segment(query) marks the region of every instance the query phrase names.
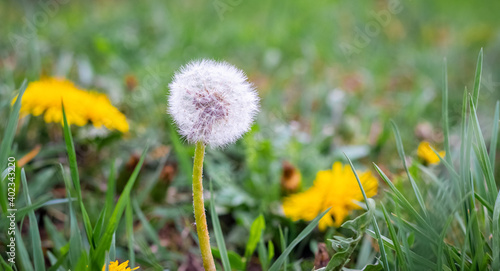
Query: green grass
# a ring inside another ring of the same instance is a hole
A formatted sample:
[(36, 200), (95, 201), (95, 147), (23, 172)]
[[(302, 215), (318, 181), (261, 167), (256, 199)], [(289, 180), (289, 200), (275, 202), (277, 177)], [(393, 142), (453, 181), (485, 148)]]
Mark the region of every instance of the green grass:
[[(437, 270), (495, 270), (497, 264), (496, 247), (498, 240), (496, 235), (498, 219), (490, 207), (498, 201), (500, 197), (485, 142), (477, 116), (474, 101), (479, 99), (474, 93), (479, 92), (483, 55), (481, 50), (478, 60), (474, 92), (469, 95), (465, 94), (462, 121), (462, 140), (459, 165), (450, 158), (441, 157), (441, 161), (447, 164), (448, 175), (441, 175), (439, 180), (443, 185), (427, 186), (423, 177), (419, 184), (426, 186), (425, 193), (427, 197), (424, 201), (419, 191), (423, 191), (418, 186), (406, 167), (406, 157), (402, 150), (401, 140), (395, 127), (396, 138), (409, 180), (416, 196), (412, 199), (400, 192), (379, 168), (375, 166), (381, 177), (391, 189), (385, 200), (389, 202), (395, 208), (391, 216), (383, 207), (383, 213), (389, 232), (389, 237), (381, 237), (391, 243), (390, 250), (386, 257), (394, 255), (395, 259), (392, 264), (395, 268), (408, 269), (406, 260), (409, 253), (419, 257), (409, 258), (414, 266), (411, 270), (428, 267)], [(422, 238), (417, 238), (414, 245), (410, 247), (397, 236), (396, 231), (407, 233), (413, 232)], [(440, 194), (445, 197), (456, 199), (453, 201), (439, 201)], [(419, 203), (421, 210), (417, 210), (412, 207), (414, 201)], [(453, 157), (453, 150), (447, 152), (446, 156)], [(493, 126), (497, 134), (498, 128), (496, 122)], [(482, 200), (476, 201), (475, 190), (478, 196)], [(494, 122), (498, 121), (495, 110)], [(446, 116), (443, 125), (448, 125)], [(455, 167), (461, 170), (455, 173)], [(443, 93), (446, 100), (446, 89)], [(452, 191), (459, 191), (458, 195)], [(465, 227), (460, 227), (465, 222)], [(443, 130), (449, 130), (448, 126)], [(444, 113), (448, 110), (443, 108)], [(445, 203), (444, 207), (439, 205)]]
[[(241, 140), (228, 148), (207, 150), (204, 177), (212, 183), (209, 226), (213, 251), (221, 270), (261, 268), (265, 270), (312, 270), (318, 243), (325, 243), (336, 268), (381, 270), (500, 270), (500, 214), (498, 136), (500, 113), (498, 64), (499, 3), (491, 1), (482, 6), (466, 1), (402, 1), (403, 9), (357, 54), (346, 58), (339, 45), (356, 40), (356, 30), (374, 21), (373, 13), (387, 9), (387, 2), (363, 3), (319, 0), (313, 3), (298, 1), (244, 1), (226, 11), (221, 21), (212, 1), (165, 2), (152, 0), (142, 2), (113, 0), (96, 2), (76, 1), (60, 5), (46, 23), (36, 25), (36, 34), (13, 48), (10, 37), (26, 32), (26, 22), (44, 10), (36, 2), (14, 1), (3, 3), (0, 14), (3, 19), (0, 44), (0, 117), (6, 121), (0, 123), (0, 173), (5, 176), (5, 160), (11, 156), (20, 159), (40, 144), (41, 152), (16, 172), (17, 236), (18, 270), (100, 270), (107, 260), (126, 260), (144, 270), (176, 270), (199, 259), (193, 222), (190, 184), (193, 148), (180, 138), (166, 111), (166, 96), (173, 72), (190, 60), (204, 57), (227, 60), (245, 71), (260, 92), (261, 110), (251, 131)], [(302, 190), (311, 186), (317, 171), (329, 169), (334, 161), (346, 161), (344, 153), (352, 160), (352, 168), (369, 169), (381, 177), (374, 210), (361, 209), (351, 213), (348, 220), (370, 221), (362, 230), (346, 227), (319, 232), (312, 222), (293, 222), (283, 216), (280, 205), (284, 195), (280, 185), (283, 161), (288, 161), (302, 173)], [(132, 130), (126, 135), (112, 133), (96, 138), (88, 135), (92, 128), (44, 123), (42, 115), (19, 119), (20, 103), (10, 103), (17, 94), (20, 102), (27, 84), (44, 76), (65, 76), (79, 86), (103, 92), (126, 115)], [(437, 166), (424, 166), (416, 156), (417, 144), (426, 139), (447, 153)], [(331, 241), (364, 236), (338, 255)], [(7, 211), (5, 185), (0, 185), (1, 216)], [(12, 270), (5, 261), (5, 249), (0, 247), (1, 269)], [(6, 222), (0, 221), (0, 232), (6, 232)], [(6, 243), (8, 236), (1, 234), (0, 243)], [(131, 77), (137, 80), (137, 85), (130, 84)]]

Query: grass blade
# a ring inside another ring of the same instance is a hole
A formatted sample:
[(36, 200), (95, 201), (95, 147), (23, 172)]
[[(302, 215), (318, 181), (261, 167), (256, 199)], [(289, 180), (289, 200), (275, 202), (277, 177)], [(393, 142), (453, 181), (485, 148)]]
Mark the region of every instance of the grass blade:
[[(70, 213), (70, 238), (69, 242), (70, 246), (69, 253), (69, 261), (72, 266), (76, 266), (78, 263), (83, 252), (84, 254), (83, 248), (80, 229), (78, 228), (78, 224), (75, 213), (74, 214), (73, 202), (69, 200), (68, 204)], [(65, 183), (67, 196), (69, 198), (71, 198), (71, 185), (70, 181), (66, 177), (64, 169), (62, 165), (63, 164), (59, 164), (62, 176)]]
[(375, 163), (374, 166), (376, 170), (381, 177), (382, 179), (389, 187), (394, 194), (395, 195), (395, 199), (400, 203), (405, 210), (411, 212), (418, 220), (420, 222), (423, 224), (427, 225), (427, 221), (423, 218), (413, 206), (403, 195), (394, 185), (383, 172)]
[(0, 257), (0, 261), (1, 265), (0, 266), (2, 266), (4, 269), (1, 270), (12, 271), (13, 271), (12, 267), (8, 264), (7, 264), (3, 258), (4, 257)]
[[(383, 266), (385, 270), (389, 271), (390, 269), (388, 261), (386, 252), (382, 240), (380, 231), (375, 215), (373, 215), (372, 220), (373, 225), (375, 233), (377, 234), (377, 239), (379, 246)], [(366, 205), (368, 212), (372, 207), (370, 205), (367, 197), (361, 182), (355, 169), (351, 161), (348, 156), (344, 153), (344, 154), (348, 161), (357, 181), (360, 189), (363, 195)]]
[(102, 209), (96, 222), (95, 225), (94, 229), (93, 234), (94, 243), (98, 243), (98, 241), (100, 238), (106, 220), (105, 219), (106, 207), (103, 208), (105, 209)]
[[(429, 268), (424, 270), (436, 270), (437, 268), (435, 263), (419, 255), (414, 252), (410, 251), (410, 257), (416, 262), (418, 262), (423, 265)], [(383, 241), (384, 245), (393, 250), (395, 250), (395, 244), (388, 238), (384, 236), (381, 236), (381, 240)], [(376, 233), (373, 231), (369, 229), (367, 229), (367, 233), (373, 238), (378, 238)]]
[[(33, 256), (34, 264), (36, 270), (45, 270), (45, 264), (40, 235), (38, 227), (38, 223), (33, 210), (28, 213), (30, 226), (29, 228), (30, 230), (30, 235), (32, 243)], [(23, 167), (21, 170), (21, 178), (24, 190), (24, 195), (27, 205), (30, 206), (31, 204), (31, 199), (29, 195), (28, 185), (27, 184), (25, 172)]]
[(53, 248), (52, 251), (58, 258), (62, 256), (63, 253), (61, 253), (62, 249), (66, 244), (67, 246), (67, 240), (65, 240), (62, 234), (51, 221), (49, 217), (45, 215), (44, 220), (44, 225), (49, 237), (53, 244)]
[(130, 201), (128, 201), (127, 204), (125, 212), (126, 220), (126, 229), (128, 244), (129, 256), (130, 266), (132, 269), (135, 265), (134, 241), (134, 237), (133, 212), (132, 206)]
[(16, 226), (16, 256), (19, 256), (19, 261), (16, 260), (19, 264), (21, 266), (21, 270), (28, 271), (34, 271), (33, 267), (29, 254), (27, 250), (20, 231), (18, 227)]
[(109, 271), (109, 267), (110, 261), (109, 253), (107, 252), (106, 251), (105, 260), (105, 271)]
[(104, 262), (104, 256), (106, 251), (108, 251), (111, 245), (113, 237), (125, 208), (127, 203), (130, 201), (130, 193), (144, 161), (145, 157), (147, 153), (147, 147), (143, 152), (139, 161), (137, 165), (129, 179), (124, 189), (108, 222), (107, 226), (104, 232), (96, 249), (92, 263), (94, 266), (91, 268), (98, 270), (103, 266)]
[(422, 211), (423, 211), (425, 216), (428, 216), (427, 211), (425, 207), (424, 201), (419, 189), (409, 171), (406, 161), (405, 153), (404, 150), (401, 137), (399, 131), (395, 122), (391, 121), (391, 122), (396, 140), (397, 149), (408, 177)]
[(482, 73), (483, 59), (483, 48), (481, 48), (481, 49), (478, 56), (476, 68), (474, 85), (473, 94), (473, 100), (474, 104), (478, 104), (479, 95), (481, 80)]
[(191, 155), (188, 150), (186, 146), (183, 145), (180, 137), (176, 130), (171, 124), (171, 120), (168, 125), (168, 130), (170, 138), (171, 139), (173, 148), (177, 158), (178, 158), (180, 167), (182, 172), (183, 172), (186, 177), (191, 176), (192, 172), (192, 162)]
[(275, 251), (273, 242), (269, 240), (268, 243), (268, 255), (267, 260), (270, 264), (271, 261), (274, 257)]
[(114, 262), (116, 259), (116, 232), (114, 232), (112, 236), (111, 242), (109, 250), (109, 256)]
[(320, 214), (313, 220), (311, 222), (290, 244), (285, 250), (278, 258), (268, 270), (271, 271), (278, 271), (285, 261), (285, 260), (298, 243), (301, 241), (308, 235), (312, 232), (319, 223), (320, 219), (326, 214), (328, 213), (331, 208), (329, 208)]
[(449, 140), (449, 128), (448, 105), (448, 85), (447, 66), (447, 62), (445, 57), (444, 61), (443, 72), (443, 76), (442, 99), (442, 108), (443, 124), (444, 142), (444, 146), (446, 154), (447, 154), (445, 158), (448, 163), (448, 164), (452, 164), (450, 147)]
[(40, 208), (47, 206), (55, 205), (63, 203), (66, 203), (72, 199), (58, 199), (48, 200), (45, 198), (50, 198), (50, 196), (46, 196), (48, 197), (43, 197), (36, 202), (31, 204), (30, 206), (25, 206), (19, 209), (17, 209), (17, 213), (16, 216), (18, 217), (17, 220), (24, 217), (25, 216), (31, 211), (35, 211)]
[(258, 244), (261, 239), (262, 232), (264, 231), (265, 227), (265, 221), (263, 215), (261, 214), (254, 220), (251, 226), (250, 231), (249, 237), (247, 243), (244, 256), (247, 263), (248, 264), (252, 255), (257, 247)]
[(434, 232), (429, 233), (427, 230), (402, 218), (398, 216), (393, 215), (393, 219), (395, 219), (400, 228), (404, 227), (408, 229), (408, 231), (413, 232), (417, 237), (434, 244), (437, 244), (436, 237), (437, 239), (437, 234), (434, 234)]
[(147, 181), (146, 181), (142, 184), (143, 188), (138, 194), (136, 197), (139, 204), (140, 205), (142, 205), (145, 200), (146, 199), (150, 197), (151, 197), (152, 193), (155, 189), (161, 174), (165, 166), (170, 153), (169, 151), (169, 154), (164, 156), (159, 162), (156, 170), (153, 175), (149, 177)]
[(214, 233), (218, 249), (219, 249), (224, 270), (227, 271), (232, 271), (229, 259), (227, 250), (225, 244), (224, 237), (221, 228), (219, 219), (216, 212), (215, 205), (214, 196), (212, 188), (212, 182), (210, 182), (210, 210), (213, 228), (214, 228)]
[[(135, 213), (137, 217), (141, 223), (146, 236), (148, 237), (149, 241), (157, 246), (159, 251), (155, 254), (157, 259), (159, 255), (164, 255), (166, 259), (170, 260), (171, 259), (177, 257), (176, 259), (184, 259), (176, 256), (180, 256), (173, 251), (167, 251), (165, 247), (161, 244), (159, 235), (158, 234), (158, 230), (153, 227), (150, 223), (148, 219), (145, 215), (140, 208), (139, 204), (136, 199), (132, 200), (132, 205), (134, 209)], [(142, 240), (137, 240), (140, 246)], [(149, 249), (149, 245), (145, 246)]]
[(26, 89), (27, 85), (27, 80), (25, 79), (22, 84), (20, 88), (19, 93), (13, 106), (11, 111), (0, 147), (0, 162), (2, 166), (1, 171), (3, 171), (3, 167), (7, 164), (6, 162), (11, 149), (11, 146), (13, 142), (19, 119), (21, 104), (22, 97)]
[(452, 178), (458, 180), (460, 176), (458, 174), (455, 170), (452, 164), (449, 163), (447, 157), (450, 155), (445, 155), (445, 157), (441, 156), (441, 154), (431, 146), (432, 151), (433, 151), (443, 164), (446, 168), (450, 174)]
[(446, 223), (441, 232), (439, 241), (438, 245), (437, 258), (438, 262), (437, 263), (437, 271), (441, 271), (443, 268), (442, 260), (444, 252), (444, 247), (446, 247), (445, 239), (448, 228), (452, 222), (454, 217), (452, 216), (454, 215), (450, 215)]
[(115, 161), (114, 159), (111, 163), (109, 176), (108, 179), (106, 195), (105, 204), (106, 213), (105, 215), (106, 221), (109, 219), (113, 211), (114, 201), (116, 189), (116, 180), (115, 173), (116, 175), (115, 165)]
[[(51, 254), (49, 250), (47, 253), (49, 257), (49, 258), (53, 259), (51, 261), (51, 267), (46, 271), (51, 271), (64, 270), (61, 266), (65, 261), (67, 257), (67, 251), (63, 254), (57, 258), (52, 254)], [(53, 260), (55, 261), (52, 261)]]
[(472, 129), (474, 133), (478, 146), (474, 146), (474, 149), (482, 170), (485, 177), (488, 190), (488, 197), (491, 204), (494, 204), (497, 194), (498, 189), (496, 185), (495, 180), (494, 174), (491, 165), (490, 160), (484, 139), (476, 112), (476, 108), (474, 104), (471, 99), (470, 103), (471, 111), (471, 121)]
[[(284, 234), (282, 229), (280, 225), (279, 228), (280, 240), (280, 244), (282, 253), (286, 250), (287, 239), (286, 241), (287, 232), (285, 228), (285, 234)], [(285, 257), (284, 262), (284, 266), (283, 270), (286, 271), (287, 271), (288, 261), (288, 257)]]
[[(460, 188), (461, 186), (461, 197), (465, 194), (467, 190), (467, 181), (466, 183), (467, 170), (469, 167), (468, 162), (469, 164), (469, 156), (467, 156), (468, 152), (467, 150), (470, 146), (467, 142), (468, 138), (467, 134), (468, 128), (467, 118), (468, 100), (468, 93), (467, 88), (465, 88), (463, 96), (462, 112), (461, 123), (461, 137), (460, 160), (460, 173), (462, 182)], [(464, 214), (467, 216), (467, 213)]]
[[(382, 203), (382, 209), (384, 217), (385, 220), (389, 230), (389, 233), (394, 244), (398, 244), (399, 243), (395, 229), (391, 222), (386, 209), (384, 205)], [(408, 270), (407, 266), (406, 265), (406, 261), (402, 250), (400, 246), (399, 245), (395, 245), (396, 256), (400, 264), (401, 270)]]
[(494, 212), (494, 210), (492, 206), (486, 199), (482, 197), (476, 192), (474, 192), (474, 196), (488, 211), (492, 213)]
[(90, 253), (91, 255), (96, 246), (94, 242), (93, 232), (89, 216), (83, 203), (80, 184), (76, 155), (74, 144), (70, 128), (67, 119), (65, 112), (64, 105), (62, 105), (63, 125), (63, 130), (65, 141), (68, 157), (70, 169), (70, 175), (74, 186), (76, 190), (76, 194), (82, 214), (85, 229), (87, 236), (88, 241), (91, 246)]
[[(4, 134), (3, 138), (0, 144), (0, 172), (3, 172), (4, 168), (7, 164), (7, 160), (11, 150), (11, 148), (17, 128), (19, 117), (22, 97), (26, 89), (27, 85), (27, 80), (25, 79), (22, 84), (20, 88), (19, 94), (16, 99), (11, 111), (9, 118)], [(0, 205), (2, 209), (3, 213), (7, 213), (7, 193), (4, 192), (4, 180), (3, 177), (0, 181)]]
[(63, 132), (67, 151), (70, 169), (70, 174), (73, 185), (77, 193), (78, 200), (80, 201), (81, 195), (81, 190), (79, 176), (75, 149), (70, 127), (69, 126), (65, 112), (64, 104), (62, 106), (63, 122)]
[(269, 255), (262, 235), (261, 238), (259, 241), (257, 249), (258, 253), (258, 258), (261, 265), (261, 267), (263, 271), (267, 271), (269, 263), (268, 257)]
[[(408, 265), (408, 269), (411, 270), (416, 270), (415, 264), (412, 258), (411, 257), (411, 247), (409, 246), (413, 245), (413, 241), (411, 245), (410, 244), (408, 238), (409, 237), (405, 231), (402, 228), (400, 224), (398, 224), (398, 233), (399, 239), (403, 241), (403, 250), (405, 254), (406, 261)], [(397, 205), (395, 205), (395, 216), (397, 217), (401, 217), (400, 207), (399, 209)]]
[(500, 270), (500, 193), (498, 193), (498, 195), (496, 199), (495, 205), (493, 213), (492, 228), (492, 254), (493, 258), (492, 263), (492, 269), (495, 270)]
[(500, 117), (500, 101), (497, 101), (494, 115), (492, 131), (490, 146), (489, 156), (492, 169), (493, 172), (495, 172), (495, 162), (498, 136), (498, 132)]

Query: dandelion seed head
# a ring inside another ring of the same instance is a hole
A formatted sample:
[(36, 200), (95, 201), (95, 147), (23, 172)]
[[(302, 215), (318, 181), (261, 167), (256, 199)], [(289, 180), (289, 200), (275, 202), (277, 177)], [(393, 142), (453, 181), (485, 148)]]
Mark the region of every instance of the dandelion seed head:
[(179, 129), (180, 134), (190, 143), (194, 143), (200, 141), (215, 147), (227, 145), (234, 142), (248, 131), (258, 110), (259, 99), (255, 89), (241, 70), (225, 62), (218, 62), (211, 60), (192, 61), (182, 68), (175, 74), (172, 82), (169, 86), (170, 90), (168, 109)]

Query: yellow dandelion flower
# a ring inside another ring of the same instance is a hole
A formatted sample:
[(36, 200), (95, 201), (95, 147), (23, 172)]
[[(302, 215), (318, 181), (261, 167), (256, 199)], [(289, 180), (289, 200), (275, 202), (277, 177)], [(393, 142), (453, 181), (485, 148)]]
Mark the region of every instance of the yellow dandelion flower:
[[(426, 141), (422, 141), (419, 145), (417, 151), (417, 156), (427, 164), (436, 164), (440, 162), (439, 156), (432, 150), (432, 147), (430, 143)], [(444, 157), (446, 153), (445, 151), (438, 151), (439, 155), (442, 157)], [(436, 147), (434, 149), (437, 151)]]
[[(108, 265), (109, 271), (130, 271), (139, 269), (139, 267), (134, 267), (136, 268), (132, 269), (129, 267), (128, 266), (129, 261), (128, 260), (120, 264), (119, 263), (118, 261), (112, 262)], [(102, 271), (105, 271), (106, 265), (104, 265)]]
[[(319, 229), (322, 231), (331, 226), (339, 227), (347, 216), (350, 210), (361, 208), (354, 201), (363, 201), (363, 196), (356, 179), (350, 167), (339, 162), (335, 162), (331, 170), (319, 171), (312, 187), (301, 193), (285, 198), (283, 205), (285, 215), (295, 221), (300, 219), (308, 221), (312, 220), (320, 213), (331, 207), (330, 211), (319, 221)], [(358, 175), (368, 198), (377, 194), (378, 184), (377, 180), (373, 174), (369, 171), (357, 171)]]
[[(46, 78), (29, 84), (22, 99), (20, 112), (22, 116), (30, 114), (35, 116), (44, 115), (44, 121), (48, 123), (55, 122), (63, 122), (61, 102), (64, 103), (68, 123), (83, 126), (90, 122), (97, 128), (104, 126), (111, 130), (117, 130), (123, 133), (127, 132), (129, 128), (126, 118), (118, 109), (113, 106), (105, 94), (87, 91), (77, 88), (71, 81), (55, 78)], [(17, 97), (11, 102), (14, 103)]]

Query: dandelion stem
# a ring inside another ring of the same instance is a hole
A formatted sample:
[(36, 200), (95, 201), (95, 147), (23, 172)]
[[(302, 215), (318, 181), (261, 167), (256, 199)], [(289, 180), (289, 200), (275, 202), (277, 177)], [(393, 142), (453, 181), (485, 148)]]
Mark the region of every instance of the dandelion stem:
[(204, 205), (202, 176), (204, 155), (205, 151), (205, 144), (200, 141), (196, 143), (193, 171), (193, 203), (197, 232), (199, 240), (199, 244), (203, 261), (204, 269), (208, 271), (216, 271), (212, 254), (211, 249)]

